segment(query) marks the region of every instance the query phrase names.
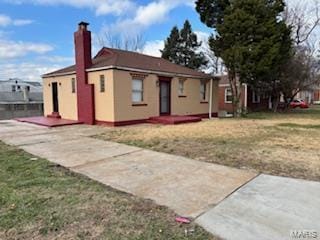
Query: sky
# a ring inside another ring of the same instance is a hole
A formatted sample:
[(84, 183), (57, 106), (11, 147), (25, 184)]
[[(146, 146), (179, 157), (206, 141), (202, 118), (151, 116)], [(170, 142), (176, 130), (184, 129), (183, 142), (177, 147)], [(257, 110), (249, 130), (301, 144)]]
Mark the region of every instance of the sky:
[(101, 48), (97, 40), (105, 32), (122, 35), (131, 34), (141, 34), (145, 41), (144, 53), (160, 57), (160, 51), (163, 47), (163, 41), (169, 34), (174, 25), (181, 27), (187, 18), (191, 21), (193, 29), (203, 36), (209, 35), (212, 30), (200, 22), (199, 16), (195, 10), (193, 0), (0, 0), (0, 81), (16, 77), (31, 81), (40, 81), (42, 74), (70, 65), (74, 63), (74, 53), (73, 34), (77, 29), (77, 24), (82, 20), (90, 23), (89, 27), (93, 35), (93, 55)]
[[(160, 51), (173, 26), (177, 25), (180, 29), (186, 19), (190, 21), (194, 30), (203, 41), (214, 31), (208, 28), (199, 20), (199, 16), (195, 9), (194, 0), (0, 0), (0, 80), (5, 80), (9, 78), (19, 78), (30, 81), (41, 81), (41, 75), (69, 65), (74, 64), (74, 53), (73, 34), (77, 29), (77, 24), (82, 21), (89, 22), (93, 37), (93, 55), (102, 47), (96, 40), (106, 32), (117, 35), (142, 35), (146, 43), (143, 52), (154, 56), (160, 56)], [(310, 3), (314, 0), (302, 0)], [(286, 0), (296, 2), (298, 0)]]

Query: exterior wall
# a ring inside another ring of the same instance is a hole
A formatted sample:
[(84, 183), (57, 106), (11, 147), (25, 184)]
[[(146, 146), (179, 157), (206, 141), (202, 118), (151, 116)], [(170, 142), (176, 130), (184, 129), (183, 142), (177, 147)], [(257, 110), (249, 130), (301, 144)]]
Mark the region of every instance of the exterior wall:
[[(148, 74), (144, 80), (143, 102), (139, 104), (132, 104), (132, 79), (130, 72), (117, 70), (114, 70), (114, 95), (115, 99), (114, 106), (115, 113), (114, 122), (120, 122), (144, 120), (151, 118), (152, 117), (160, 115), (159, 88), (157, 85), (158, 80), (158, 76), (154, 74)], [(205, 103), (201, 103), (200, 96), (200, 79), (186, 79), (184, 86), (184, 97), (179, 97), (178, 92), (179, 78), (174, 77), (171, 81), (171, 115), (199, 115), (208, 114), (209, 110), (209, 98), (210, 80), (207, 84), (207, 100)], [(213, 98), (212, 113), (218, 113), (218, 82), (213, 80)]]
[[(89, 72), (88, 75), (88, 83), (90, 84), (94, 84), (94, 95), (95, 115), (95, 120), (98, 121), (109, 122), (113, 122), (115, 121), (114, 106), (114, 71), (112, 70), (104, 70), (106, 71)], [(100, 75), (104, 75), (105, 79), (105, 90), (104, 92), (100, 92)]]
[(114, 70), (114, 96), (115, 114), (114, 121), (118, 122), (140, 120), (147, 119), (150, 117), (159, 115), (159, 87), (157, 87), (157, 83), (158, 77), (154, 74), (150, 74), (144, 79), (143, 84), (143, 97), (144, 101), (139, 105), (132, 105), (132, 78), (130, 72), (117, 70)]
[[(140, 122), (144, 121), (152, 117), (160, 115), (159, 111), (160, 105), (159, 95), (158, 76), (155, 74), (149, 74), (144, 78), (143, 85), (143, 102), (138, 104), (132, 104), (132, 79), (131, 72), (118, 70), (102, 70), (104, 71), (88, 72), (88, 84), (93, 84), (94, 88), (94, 95), (95, 117), (96, 123), (104, 123), (114, 125), (118, 122), (122, 124)], [(175, 77), (171, 81), (171, 115), (206, 115), (209, 111), (209, 97), (210, 81), (207, 81), (207, 98), (205, 102), (201, 102), (200, 95), (200, 79), (187, 78), (184, 84), (184, 97), (178, 95), (179, 82), (179, 78)], [(72, 86), (71, 79), (75, 78), (75, 74), (66, 76), (46, 78), (43, 80), (44, 94), (44, 114), (47, 115), (51, 114), (53, 109), (51, 82), (58, 82), (59, 113), (63, 119), (78, 120), (77, 101), (77, 92), (72, 94)], [(218, 106), (219, 92), (218, 81), (213, 81), (213, 97), (212, 112), (215, 116), (218, 111)], [(105, 75), (105, 92), (100, 92), (100, 75)]]
[[(173, 78), (171, 85), (171, 115), (200, 115), (209, 113), (209, 101), (210, 81), (207, 81), (206, 88), (207, 89), (206, 96), (206, 100), (202, 101), (200, 97), (200, 86), (201, 82), (200, 79), (196, 79), (190, 78), (186, 79), (184, 83), (184, 93), (183, 97), (179, 97), (179, 78)], [(218, 81), (213, 81), (212, 96), (213, 96), (212, 113), (218, 113)]]
[(58, 83), (58, 89), (59, 109), (59, 113), (63, 119), (67, 119), (74, 120), (78, 120), (77, 105), (77, 97), (76, 93), (72, 93), (72, 78), (76, 78), (75, 74), (73, 75), (61, 76), (57, 77), (43, 78), (43, 86), (44, 108), (44, 115), (46, 116), (52, 113), (53, 109), (53, 104), (51, 83), (56, 82)]
[(319, 104), (320, 102), (320, 90), (315, 90), (313, 96), (314, 94), (313, 98), (313, 102), (315, 102)]
[[(219, 88), (219, 111), (224, 112), (232, 113), (233, 111), (233, 107), (232, 103), (226, 103), (225, 100), (225, 92), (228, 87), (229, 89), (229, 85), (220, 85)], [(246, 105), (245, 104), (245, 86), (242, 86), (241, 91), (241, 96), (242, 106)]]

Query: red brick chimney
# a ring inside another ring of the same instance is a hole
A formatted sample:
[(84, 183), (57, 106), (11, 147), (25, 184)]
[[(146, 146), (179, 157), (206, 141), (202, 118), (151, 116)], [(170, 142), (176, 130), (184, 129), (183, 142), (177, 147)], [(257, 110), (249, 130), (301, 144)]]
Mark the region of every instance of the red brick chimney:
[(92, 64), (91, 47), (91, 33), (88, 29), (88, 23), (82, 22), (79, 25), (78, 31), (74, 33), (75, 45), (75, 52), (76, 70), (77, 94), (78, 116), (78, 120), (87, 124), (91, 124), (91, 125), (95, 123), (95, 115), (94, 92), (94, 87), (92, 84), (88, 84), (88, 74), (86, 71), (86, 69), (90, 68)]

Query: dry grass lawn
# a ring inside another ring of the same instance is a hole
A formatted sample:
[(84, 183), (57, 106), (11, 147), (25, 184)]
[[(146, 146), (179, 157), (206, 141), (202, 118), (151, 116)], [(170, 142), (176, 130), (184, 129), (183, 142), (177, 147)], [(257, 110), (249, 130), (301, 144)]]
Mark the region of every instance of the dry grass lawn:
[(202, 161), (211, 162), (238, 168), (243, 168), (254, 169), (260, 172), (277, 175), (294, 177), (320, 181), (320, 107), (307, 110), (296, 110), (289, 113), (276, 114), (272, 113), (259, 113), (249, 114), (248, 117), (240, 119), (219, 119), (210, 121), (206, 120), (199, 123), (178, 125), (174, 126), (152, 125), (140, 125), (128, 127), (116, 128), (107, 129), (105, 134), (98, 136), (103, 139), (142, 147), (154, 150), (186, 156)]

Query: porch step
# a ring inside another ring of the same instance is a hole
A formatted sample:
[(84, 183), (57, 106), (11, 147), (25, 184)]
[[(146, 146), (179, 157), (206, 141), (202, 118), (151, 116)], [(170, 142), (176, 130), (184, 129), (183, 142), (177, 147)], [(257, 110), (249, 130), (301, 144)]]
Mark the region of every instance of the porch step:
[(190, 123), (199, 122), (203, 119), (201, 117), (187, 116), (175, 115), (171, 115), (169, 116), (164, 116), (150, 117), (147, 121), (148, 123), (157, 124), (162, 124), (173, 125), (177, 124)]
[(61, 117), (59, 113), (58, 112), (54, 112), (51, 114), (47, 115), (48, 118), (52, 118), (61, 119)]

